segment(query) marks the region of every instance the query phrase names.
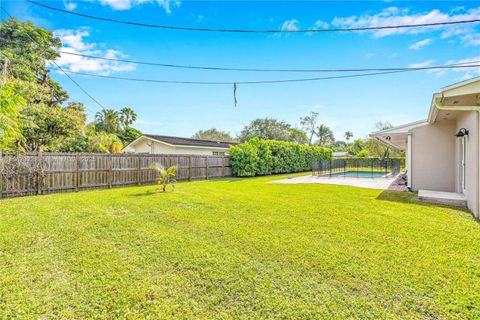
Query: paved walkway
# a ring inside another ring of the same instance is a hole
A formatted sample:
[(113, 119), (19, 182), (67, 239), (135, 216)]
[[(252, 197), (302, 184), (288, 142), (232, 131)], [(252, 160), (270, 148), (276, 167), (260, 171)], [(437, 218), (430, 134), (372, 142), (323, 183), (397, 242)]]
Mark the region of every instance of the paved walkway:
[(291, 184), (329, 184), (338, 185), (351, 186), (374, 189), (381, 189), (385, 190), (389, 189), (392, 184), (397, 180), (397, 177), (387, 178), (367, 178), (345, 177), (328, 177), (314, 176), (310, 175), (308, 176), (304, 176), (284, 179), (280, 180), (272, 181), (272, 183)]

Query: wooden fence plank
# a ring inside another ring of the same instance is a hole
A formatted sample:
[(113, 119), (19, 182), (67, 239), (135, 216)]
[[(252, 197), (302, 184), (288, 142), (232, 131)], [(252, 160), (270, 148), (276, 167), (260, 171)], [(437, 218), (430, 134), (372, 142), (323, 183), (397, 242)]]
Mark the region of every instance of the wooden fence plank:
[(224, 156), (161, 154), (113, 154), (75, 153), (10, 153), (0, 152), (0, 165), (6, 164), (15, 158), (25, 162), (28, 168), (35, 168), (34, 172), (28, 171), (18, 172), (7, 181), (4, 176), (0, 177), (0, 197), (13, 197), (26, 195), (76, 191), (91, 189), (106, 188), (153, 183), (157, 180), (156, 172), (148, 167), (153, 163), (157, 163), (166, 167), (177, 164), (177, 171), (176, 180), (180, 181), (184, 180), (205, 179), (231, 176), (231, 170), (228, 156)]

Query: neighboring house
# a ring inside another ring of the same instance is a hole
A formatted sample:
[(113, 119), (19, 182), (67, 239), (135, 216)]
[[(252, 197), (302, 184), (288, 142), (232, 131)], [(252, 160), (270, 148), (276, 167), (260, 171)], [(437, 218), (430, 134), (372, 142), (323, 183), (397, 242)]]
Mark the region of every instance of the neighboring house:
[(389, 146), (406, 151), (407, 184), (413, 191), (419, 191), (419, 198), (425, 200), (436, 201), (444, 203), (466, 204), (476, 217), (480, 217), (480, 148), (479, 144), (480, 124), (480, 78), (476, 78), (449, 86), (443, 88), (433, 96), (427, 120), (412, 123), (373, 133), (369, 136)]
[(351, 156), (348, 152), (344, 151), (339, 151), (341, 152), (332, 152), (332, 157), (337, 158), (344, 158), (351, 157)]
[(132, 142), (123, 149), (123, 152), (130, 153), (168, 154), (183, 154), (206, 155), (224, 155), (228, 153), (229, 147), (231, 145), (236, 145), (237, 143), (218, 141), (187, 138), (169, 136), (144, 134)]

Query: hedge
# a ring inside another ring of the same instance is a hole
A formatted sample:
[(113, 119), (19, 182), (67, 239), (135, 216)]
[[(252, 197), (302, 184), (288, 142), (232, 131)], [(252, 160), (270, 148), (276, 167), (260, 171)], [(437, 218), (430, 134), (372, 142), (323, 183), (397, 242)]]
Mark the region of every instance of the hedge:
[(258, 138), (254, 138), (244, 143), (230, 147), (230, 162), (234, 176), (247, 176), (268, 175), (274, 173), (286, 173), (306, 171), (311, 170), (312, 161), (317, 160), (326, 160), (331, 158), (331, 149), (315, 146), (307, 146), (292, 142), (272, 140), (263, 140)]

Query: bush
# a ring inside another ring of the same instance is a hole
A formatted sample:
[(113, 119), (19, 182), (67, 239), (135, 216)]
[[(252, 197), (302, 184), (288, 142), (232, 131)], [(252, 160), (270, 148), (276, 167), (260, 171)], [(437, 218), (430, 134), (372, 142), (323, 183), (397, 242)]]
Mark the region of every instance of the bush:
[(331, 149), (315, 146), (307, 146), (291, 142), (253, 138), (245, 143), (230, 147), (230, 161), (234, 176), (247, 176), (266, 175), (274, 173), (287, 173), (311, 170), (312, 161), (317, 160), (325, 160), (331, 158)]

